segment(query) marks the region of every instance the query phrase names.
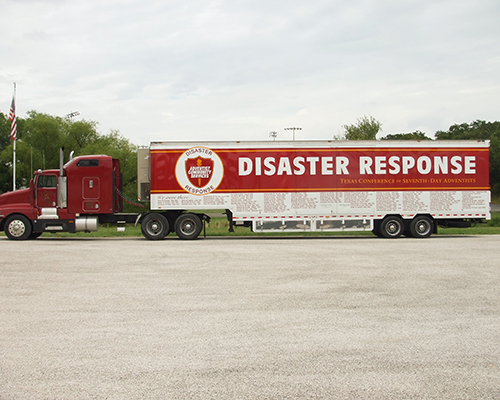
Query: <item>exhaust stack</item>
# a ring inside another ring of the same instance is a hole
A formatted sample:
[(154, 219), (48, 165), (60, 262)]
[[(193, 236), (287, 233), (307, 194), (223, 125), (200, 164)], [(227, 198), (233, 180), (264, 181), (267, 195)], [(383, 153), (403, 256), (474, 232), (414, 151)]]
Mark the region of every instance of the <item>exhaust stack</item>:
[(60, 174), (58, 178), (57, 193), (57, 208), (67, 208), (67, 178), (64, 174), (64, 148), (60, 148)]

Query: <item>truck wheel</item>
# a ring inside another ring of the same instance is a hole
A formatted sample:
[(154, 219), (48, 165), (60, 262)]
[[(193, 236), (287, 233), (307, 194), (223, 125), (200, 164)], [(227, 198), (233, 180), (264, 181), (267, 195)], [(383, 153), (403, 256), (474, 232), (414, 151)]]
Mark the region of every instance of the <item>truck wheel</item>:
[(380, 228), (381, 235), (385, 238), (396, 238), (400, 237), (404, 230), (404, 223), (401, 217), (395, 216), (387, 216), (382, 222)]
[(417, 216), (411, 221), (410, 228), (410, 233), (412, 237), (417, 238), (425, 238), (429, 237), (433, 233), (434, 223), (429, 217), (425, 216)]
[(169, 224), (167, 219), (164, 215), (157, 213), (150, 213), (145, 216), (141, 223), (141, 230), (144, 237), (150, 240), (162, 240), (168, 235), (169, 231)]
[(185, 240), (192, 240), (197, 239), (202, 229), (202, 223), (200, 219), (197, 215), (189, 213), (185, 214), (181, 214), (177, 219), (175, 223), (175, 230), (179, 238)]
[(22, 215), (15, 215), (8, 217), (5, 223), (4, 230), (7, 237), (12, 240), (25, 240), (29, 238), (31, 234), (32, 230), (31, 223), (29, 219)]

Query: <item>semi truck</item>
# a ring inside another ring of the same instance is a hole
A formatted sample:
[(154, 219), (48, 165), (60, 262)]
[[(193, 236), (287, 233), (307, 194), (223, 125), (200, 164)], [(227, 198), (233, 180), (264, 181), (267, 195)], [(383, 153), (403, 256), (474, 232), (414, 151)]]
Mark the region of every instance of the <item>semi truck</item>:
[(232, 233), (237, 226), (249, 227), (255, 232), (291, 232), (370, 231), (382, 238), (397, 238), (403, 235), (418, 238), (426, 238), (437, 232), (438, 227), (467, 227), (479, 221), (490, 219), (489, 141), (266, 141), (196, 142), (153, 142), (146, 148), (138, 149), (138, 200), (149, 203), (149, 210), (142, 213), (124, 213), (119, 160), (105, 155), (88, 155), (73, 157), (64, 164), (61, 151), (60, 169), (36, 171), (28, 188), (0, 195), (0, 227), (9, 239), (20, 240), (35, 238), (45, 232), (61, 232), (96, 231), (100, 223), (139, 223), (143, 234), (149, 240), (160, 240), (172, 233), (185, 240), (198, 238), (212, 211), (224, 210)]

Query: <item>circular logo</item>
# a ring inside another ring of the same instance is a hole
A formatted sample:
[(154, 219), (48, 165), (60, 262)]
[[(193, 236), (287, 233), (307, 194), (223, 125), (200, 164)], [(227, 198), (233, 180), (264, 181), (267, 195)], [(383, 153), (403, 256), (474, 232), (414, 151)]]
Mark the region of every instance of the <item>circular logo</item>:
[(223, 178), (224, 170), (222, 162), (218, 155), (211, 149), (204, 147), (193, 147), (183, 152), (177, 161), (175, 169), (175, 173), (177, 181), (181, 187), (189, 193), (196, 195), (204, 195), (212, 192), (219, 186)]

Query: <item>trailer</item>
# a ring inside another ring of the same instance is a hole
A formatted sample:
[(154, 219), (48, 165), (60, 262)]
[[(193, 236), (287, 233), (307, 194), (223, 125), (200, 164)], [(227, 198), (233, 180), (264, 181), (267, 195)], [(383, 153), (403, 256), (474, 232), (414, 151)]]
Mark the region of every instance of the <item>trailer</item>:
[(379, 237), (396, 238), (402, 235), (426, 239), (440, 227), (467, 227), (479, 221), (490, 219), (489, 154), (489, 141), (298, 141), (238, 142), (152, 142), (149, 147), (138, 150), (138, 199), (150, 203), (150, 209), (143, 213), (123, 213), (122, 181), (119, 160), (105, 155), (89, 155), (74, 157), (64, 164), (62, 150), (59, 170), (36, 170), (28, 188), (0, 195), (0, 227), (11, 240), (33, 239), (45, 232), (63, 232), (96, 231), (100, 223), (140, 224), (143, 235), (149, 240), (160, 240), (175, 232), (179, 238), (189, 240), (198, 238), (205, 222), (210, 220), (210, 212), (224, 210), (232, 233), (237, 226), (247, 227), (256, 232), (305, 232), (370, 231)]
[(205, 214), (196, 214), (197, 210), (225, 210), (232, 232), (235, 226), (248, 226), (255, 232), (316, 232), (369, 230), (379, 237), (394, 238), (404, 235), (419, 238), (425, 238), (436, 232), (438, 225), (449, 227), (467, 227), (478, 221), (490, 218), (489, 141), (297, 141), (239, 142), (152, 142), (150, 147), (139, 151), (139, 165), (138, 186), (140, 195), (150, 201), (151, 209), (157, 213), (143, 229), (148, 239), (162, 239), (170, 232), (176, 232), (182, 239), (193, 239), (199, 235)]

